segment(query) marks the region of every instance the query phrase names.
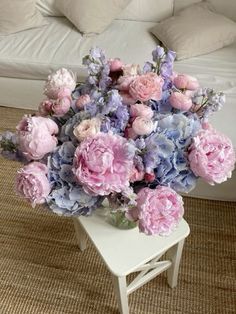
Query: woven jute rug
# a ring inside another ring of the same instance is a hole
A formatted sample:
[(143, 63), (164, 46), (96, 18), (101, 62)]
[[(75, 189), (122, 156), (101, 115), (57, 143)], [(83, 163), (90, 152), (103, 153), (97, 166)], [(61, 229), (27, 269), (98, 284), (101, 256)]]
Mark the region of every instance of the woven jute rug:
[[(17, 170), (21, 166), (18, 162), (7, 161), (1, 158), (0, 163), (0, 314), (7, 314), (107, 314), (118, 314), (117, 305), (109, 273), (90, 242), (85, 252), (80, 252), (76, 244), (75, 236), (71, 219), (58, 217), (46, 211), (41, 207), (34, 209), (14, 195), (14, 176)], [(165, 276), (162, 274), (129, 296), (130, 314), (183, 314), (187, 313), (206, 314), (217, 314), (236, 313), (236, 203), (230, 202), (222, 202), (185, 198), (185, 218), (191, 227), (191, 233), (186, 241), (179, 276), (178, 286), (173, 290), (168, 287)], [(17, 122), (26, 111), (12, 109), (0, 108), (0, 132), (7, 129), (14, 129)]]

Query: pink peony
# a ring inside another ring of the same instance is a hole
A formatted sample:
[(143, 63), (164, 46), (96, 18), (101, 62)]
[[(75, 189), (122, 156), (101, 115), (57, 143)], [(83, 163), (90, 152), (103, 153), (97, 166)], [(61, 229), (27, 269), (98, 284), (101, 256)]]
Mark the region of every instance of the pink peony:
[(52, 99), (56, 99), (68, 96), (70, 96), (73, 90), (75, 89), (76, 85), (76, 81), (75, 76), (72, 71), (68, 71), (67, 69), (63, 68), (48, 76), (48, 79), (45, 85), (44, 89), (44, 93), (48, 98)]
[(72, 100), (70, 96), (65, 96), (67, 97), (60, 98), (55, 101), (52, 106), (52, 114), (58, 117), (61, 117), (65, 115), (70, 109), (71, 104)]
[(45, 202), (45, 198), (47, 197), (50, 192), (50, 185), (47, 176), (48, 170), (47, 166), (39, 162), (32, 162), (24, 167), (18, 171), (16, 178), (16, 189), (19, 195), (25, 198), (31, 203), (33, 207), (37, 204), (41, 204)]
[(95, 117), (95, 118), (83, 120), (74, 130), (74, 134), (79, 141), (82, 141), (88, 137), (94, 136), (96, 134), (100, 131), (101, 121), (100, 119)]
[(85, 105), (89, 104), (91, 100), (89, 95), (87, 94), (83, 95), (82, 95), (77, 99), (76, 103), (76, 107), (79, 109), (84, 109)]
[(132, 124), (132, 128), (135, 134), (140, 135), (148, 135), (154, 131), (154, 124), (152, 120), (147, 118), (140, 117), (136, 117)]
[(179, 89), (190, 90), (195, 90), (199, 88), (199, 84), (197, 79), (191, 76), (183, 74), (178, 74), (173, 80), (174, 85)]
[(78, 147), (75, 153), (74, 160), (73, 171), (79, 183), (83, 186), (85, 191), (91, 194), (98, 195), (108, 195), (114, 192), (120, 193), (129, 187), (129, 179), (133, 166), (133, 160), (135, 149), (126, 139), (118, 135), (114, 135), (110, 133), (97, 133), (94, 137), (90, 137), (84, 140)]
[(56, 123), (52, 120), (48, 118), (40, 117), (29, 117), (25, 116), (20, 122), (17, 127), (17, 131), (19, 143), (19, 148), (28, 160), (38, 160), (44, 157), (44, 155), (54, 150), (57, 144), (57, 140), (55, 136), (58, 132), (58, 127)]
[(212, 185), (215, 183), (221, 183), (225, 181), (231, 177), (235, 162), (235, 154), (231, 140), (227, 137), (214, 129), (207, 126), (207, 129), (201, 130), (193, 140), (193, 144), (190, 146), (188, 158), (190, 163), (191, 170), (193, 171), (196, 176), (200, 176), (207, 182)]
[(179, 92), (174, 92), (170, 95), (169, 100), (169, 101), (172, 107), (183, 111), (187, 111), (191, 108), (193, 104), (191, 99), (187, 96)]
[(121, 71), (123, 66), (123, 63), (120, 59), (116, 58), (114, 59), (112, 59), (108, 60), (108, 62), (110, 69), (111, 72)]
[(130, 107), (130, 113), (131, 117), (141, 117), (150, 119), (152, 118), (154, 114), (152, 109), (148, 106), (143, 104), (135, 103), (137, 104), (132, 104)]
[(156, 74), (157, 73), (150, 72), (149, 73), (141, 75), (136, 77), (130, 85), (129, 88), (129, 92), (132, 97), (135, 101), (147, 101), (151, 99), (156, 100), (160, 100), (162, 96), (162, 93), (163, 79)]
[(139, 191), (137, 195), (137, 205), (135, 209), (130, 210), (127, 216), (134, 220), (138, 220), (139, 227), (140, 231), (148, 235), (161, 235), (167, 236), (176, 228), (182, 217), (184, 212), (183, 201), (181, 196), (177, 194), (174, 190), (168, 187), (162, 186), (158, 186), (156, 189), (144, 188)]
[(37, 115), (43, 116), (47, 116), (51, 114), (52, 114), (52, 106), (54, 101), (50, 100), (43, 100), (45, 101), (41, 102), (38, 108), (38, 112)]

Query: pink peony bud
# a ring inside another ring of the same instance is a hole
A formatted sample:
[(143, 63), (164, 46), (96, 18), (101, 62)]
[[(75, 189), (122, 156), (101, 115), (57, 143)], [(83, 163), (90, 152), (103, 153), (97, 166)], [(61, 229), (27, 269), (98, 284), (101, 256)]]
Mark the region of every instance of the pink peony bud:
[(135, 103), (137, 104), (132, 104), (130, 107), (130, 113), (131, 117), (141, 117), (150, 119), (152, 118), (154, 114), (152, 109), (148, 106), (143, 104)]
[(111, 73), (112, 72), (121, 71), (123, 66), (123, 62), (118, 58), (114, 58), (116, 59), (112, 59), (108, 60), (109, 65)]
[(199, 88), (199, 84), (197, 79), (191, 76), (183, 74), (178, 74), (173, 80), (174, 85), (179, 89), (195, 90)]
[(69, 97), (64, 97), (62, 98), (57, 100), (52, 106), (52, 110), (54, 115), (58, 117), (62, 117), (63, 116), (69, 111), (71, 103), (71, 98)]
[(132, 128), (134, 132), (138, 135), (147, 135), (153, 132), (154, 128), (154, 124), (152, 120), (147, 118), (139, 117), (137, 117), (132, 124)]

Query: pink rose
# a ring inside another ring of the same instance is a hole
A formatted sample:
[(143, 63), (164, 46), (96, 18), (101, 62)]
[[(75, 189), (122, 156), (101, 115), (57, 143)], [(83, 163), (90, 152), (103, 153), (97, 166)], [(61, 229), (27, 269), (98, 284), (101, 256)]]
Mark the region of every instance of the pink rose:
[(66, 97), (60, 98), (55, 101), (52, 106), (52, 111), (53, 115), (58, 116), (56, 117), (61, 117), (65, 115), (70, 109), (71, 104), (72, 100), (70, 96), (69, 98), (68, 96)]
[(41, 163), (37, 162), (32, 162), (24, 167), (18, 171), (16, 178), (16, 189), (19, 195), (23, 197), (32, 204), (33, 208), (37, 204), (41, 204), (45, 202), (45, 198), (47, 197), (50, 192), (50, 185), (47, 176), (48, 170), (47, 166)]
[(108, 60), (108, 62), (110, 69), (111, 72), (121, 71), (123, 66), (123, 62), (118, 58), (114, 58), (116, 59), (112, 59)]
[(136, 117), (132, 124), (132, 128), (134, 132), (138, 135), (147, 135), (153, 132), (154, 130), (154, 124), (152, 120), (147, 118), (141, 117)]
[(196, 176), (200, 176), (207, 182), (212, 185), (215, 183), (221, 183), (225, 181), (231, 177), (235, 162), (235, 154), (233, 146), (231, 140), (227, 137), (219, 132), (208, 126), (207, 129), (201, 130), (193, 140), (193, 144), (190, 146), (188, 158), (190, 163), (191, 170), (193, 171)]
[(178, 74), (173, 80), (174, 85), (179, 89), (190, 90), (195, 90), (199, 88), (199, 84), (197, 79), (191, 76), (183, 74)]
[(150, 72), (149, 73), (141, 75), (136, 77), (130, 85), (129, 88), (129, 92), (135, 101), (141, 100), (139, 101), (147, 101), (151, 99), (156, 100), (160, 100), (162, 96), (162, 93), (163, 79), (156, 74), (157, 73)]
[(148, 106), (143, 104), (135, 103), (137, 104), (132, 104), (130, 107), (130, 113), (131, 117), (141, 117), (145, 118), (150, 119), (152, 118), (154, 114), (152, 109)]
[(89, 137), (93, 136), (99, 132), (100, 132), (101, 122), (101, 120), (100, 119), (95, 117), (95, 118), (83, 120), (74, 130), (74, 132), (73, 132), (76, 138), (80, 141), (82, 141), (88, 137)]
[(54, 150), (57, 144), (57, 139), (54, 135), (58, 133), (58, 127), (56, 123), (52, 120), (48, 118), (40, 117), (29, 117), (25, 116), (20, 122), (17, 127), (17, 131), (19, 143), (19, 148), (28, 160), (38, 160), (44, 157), (44, 155)]
[(136, 208), (130, 211), (128, 215), (134, 220), (138, 220), (139, 227), (140, 231), (148, 235), (157, 235), (166, 236), (170, 234), (177, 226), (183, 216), (184, 210), (182, 197), (169, 187), (159, 186), (155, 189), (145, 188), (141, 189), (137, 195), (137, 204)]
[(89, 104), (91, 100), (89, 95), (87, 94), (83, 95), (82, 95), (77, 99), (76, 103), (76, 107), (79, 109), (83, 109), (85, 106), (85, 105)]
[(75, 89), (76, 85), (76, 80), (75, 76), (72, 71), (68, 71), (67, 69), (63, 68), (62, 68), (48, 76), (48, 78), (44, 88), (44, 93), (48, 98), (53, 99), (64, 98), (62, 97), (70, 96), (73, 90)]
[(83, 186), (85, 191), (91, 194), (98, 195), (108, 195), (114, 192), (120, 193), (129, 187), (129, 179), (133, 164), (133, 160), (135, 149), (126, 139), (118, 135), (114, 135), (110, 133), (97, 133), (94, 137), (90, 137), (84, 140), (78, 147), (75, 153), (73, 167), (73, 171), (79, 183)]
[(179, 92), (174, 92), (170, 95), (169, 100), (169, 101), (172, 107), (183, 111), (187, 111), (191, 108), (193, 104), (191, 99), (185, 95)]

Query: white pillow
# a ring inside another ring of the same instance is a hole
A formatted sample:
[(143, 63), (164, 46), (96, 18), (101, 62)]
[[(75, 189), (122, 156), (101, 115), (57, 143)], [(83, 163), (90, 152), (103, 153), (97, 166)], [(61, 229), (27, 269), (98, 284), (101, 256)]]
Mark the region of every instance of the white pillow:
[(47, 22), (36, 8), (35, 0), (0, 0), (0, 35), (6, 35), (14, 33), (28, 29), (33, 28), (39, 27), (47, 24)]
[(234, 42), (236, 38), (236, 23), (227, 18), (222, 15), (212, 12), (206, 3), (200, 3), (188, 7), (174, 16), (165, 20), (162, 22), (157, 24), (151, 31), (167, 48), (177, 52), (177, 60), (185, 59), (191, 57), (209, 53), (228, 45)]
[(86, 34), (91, 33), (101, 33), (119, 14), (129, 3), (132, 0), (104, 0), (100, 1), (96, 0), (57, 0), (56, 4), (59, 10), (77, 27), (79, 31)]
[(41, 13), (45, 16), (63, 16), (63, 14), (57, 9), (56, 4), (56, 0), (37, 0), (37, 7)]

